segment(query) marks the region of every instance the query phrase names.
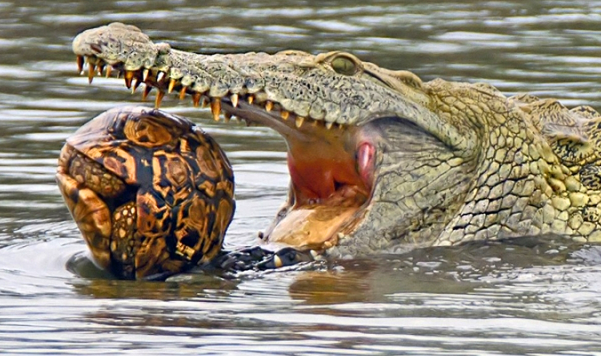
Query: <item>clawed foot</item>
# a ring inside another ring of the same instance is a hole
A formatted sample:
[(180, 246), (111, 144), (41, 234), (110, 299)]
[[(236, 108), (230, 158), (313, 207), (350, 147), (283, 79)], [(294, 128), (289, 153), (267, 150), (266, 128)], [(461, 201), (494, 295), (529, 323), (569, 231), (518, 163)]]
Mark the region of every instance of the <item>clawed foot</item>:
[(216, 268), (228, 271), (264, 270), (273, 269), (294, 265), (303, 262), (314, 261), (313, 255), (307, 251), (300, 251), (289, 247), (274, 251), (269, 251), (257, 246), (254, 247), (246, 248), (237, 251), (225, 252), (214, 260), (212, 264)]

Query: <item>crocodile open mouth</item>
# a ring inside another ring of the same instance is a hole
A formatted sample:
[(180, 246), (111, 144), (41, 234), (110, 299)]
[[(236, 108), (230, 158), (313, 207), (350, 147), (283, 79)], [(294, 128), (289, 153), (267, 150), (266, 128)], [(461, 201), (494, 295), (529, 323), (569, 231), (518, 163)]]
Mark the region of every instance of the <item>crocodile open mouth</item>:
[(190, 95), (194, 106), (210, 107), (213, 117), (217, 121), (224, 117), (226, 121), (234, 116), (250, 125), (258, 125), (270, 127), (279, 133), (286, 141), (288, 149), (287, 161), (291, 179), (291, 189), (288, 203), (282, 210), (270, 228), (265, 232), (264, 237), (268, 242), (283, 243), (300, 248), (322, 250), (337, 244), (339, 238), (347, 235), (361, 219), (364, 210), (369, 204), (374, 183), (377, 135), (366, 127), (338, 123), (335, 118), (325, 116), (325, 112), (312, 112), (308, 109), (304, 112), (286, 110), (286, 103), (270, 101), (267, 94), (262, 90), (252, 92), (246, 84), (239, 93), (217, 93), (213, 90), (187, 86), (178, 79), (169, 78), (165, 72), (152, 69), (125, 70), (123, 63), (108, 64), (95, 56), (77, 57), (79, 69), (83, 72), (84, 59), (88, 64), (87, 74), (90, 82), (97, 75), (116, 73), (124, 78), (126, 86), (134, 92), (140, 84), (144, 84), (142, 98), (146, 99), (151, 90), (156, 89), (155, 107), (159, 107), (164, 96), (169, 93), (175, 93), (181, 100)]

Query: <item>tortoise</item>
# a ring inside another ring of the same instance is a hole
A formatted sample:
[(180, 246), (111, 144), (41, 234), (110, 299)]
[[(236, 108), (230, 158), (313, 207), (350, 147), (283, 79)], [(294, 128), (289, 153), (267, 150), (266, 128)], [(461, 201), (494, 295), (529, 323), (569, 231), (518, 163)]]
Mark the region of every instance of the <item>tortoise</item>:
[(235, 210), (233, 173), (230, 163), (219, 145), (196, 125), (184, 118), (146, 107), (122, 107), (109, 110), (95, 117), (69, 137), (60, 154), (56, 178), (62, 195), (90, 250), (95, 264), (122, 279), (141, 279), (174, 274), (213, 260), (221, 250), (224, 236)]

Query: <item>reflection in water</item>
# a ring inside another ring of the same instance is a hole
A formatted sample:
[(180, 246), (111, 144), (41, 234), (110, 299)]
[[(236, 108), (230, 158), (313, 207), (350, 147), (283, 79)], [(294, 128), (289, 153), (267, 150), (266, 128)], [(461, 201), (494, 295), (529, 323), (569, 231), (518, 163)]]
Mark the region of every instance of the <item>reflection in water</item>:
[[(601, 109), (601, 1), (383, 1), (204, 1), (73, 1), (49, 8), (43, 1), (0, 1), (0, 177), (0, 350), (9, 353), (46, 353), (103, 354), (119, 352), (170, 354), (343, 354), (376, 355), (399, 354), (451, 355), (488, 354), (593, 354), (601, 349), (601, 283), (600, 250), (595, 247), (564, 246), (560, 244), (469, 246), (453, 249), (427, 249), (394, 256), (377, 256), (273, 273), (247, 273), (235, 276), (205, 274), (185, 275), (166, 283), (122, 282), (99, 277), (89, 263), (66, 269), (69, 260), (87, 250), (54, 184), (55, 165), (62, 142), (90, 117), (113, 106), (138, 103), (140, 94), (130, 97), (119, 80), (99, 78), (91, 85), (76, 74), (69, 41), (81, 30), (117, 20), (140, 26), (154, 38), (167, 40), (180, 49), (207, 52), (275, 51), (293, 48), (315, 53), (342, 48), (383, 67), (412, 70), (426, 81), (440, 76), (448, 80), (491, 82), (507, 95), (528, 91), (542, 97), (556, 97), (569, 106), (585, 104)], [(287, 192), (288, 179), (282, 139), (265, 128), (246, 128), (240, 124), (220, 125), (212, 122), (208, 113), (167, 97), (163, 108), (198, 121), (227, 151), (236, 171), (238, 210), (226, 240), (228, 249), (250, 244), (258, 231), (268, 225)]]

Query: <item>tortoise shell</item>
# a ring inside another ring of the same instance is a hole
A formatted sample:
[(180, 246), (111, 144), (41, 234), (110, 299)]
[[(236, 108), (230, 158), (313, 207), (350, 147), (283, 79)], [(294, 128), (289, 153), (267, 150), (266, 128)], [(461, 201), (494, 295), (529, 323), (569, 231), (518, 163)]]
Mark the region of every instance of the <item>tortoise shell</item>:
[(168, 114), (159, 110), (142, 107), (126, 107), (109, 110), (92, 119), (68, 139), (61, 152), (57, 176), (58, 185), (70, 211), (90, 249), (94, 260), (101, 267), (109, 270), (120, 278), (133, 279), (180, 272), (194, 265), (210, 261), (220, 250), (225, 232), (231, 221), (235, 207), (233, 173), (229, 162), (218, 144), (198, 127), (184, 118)]

